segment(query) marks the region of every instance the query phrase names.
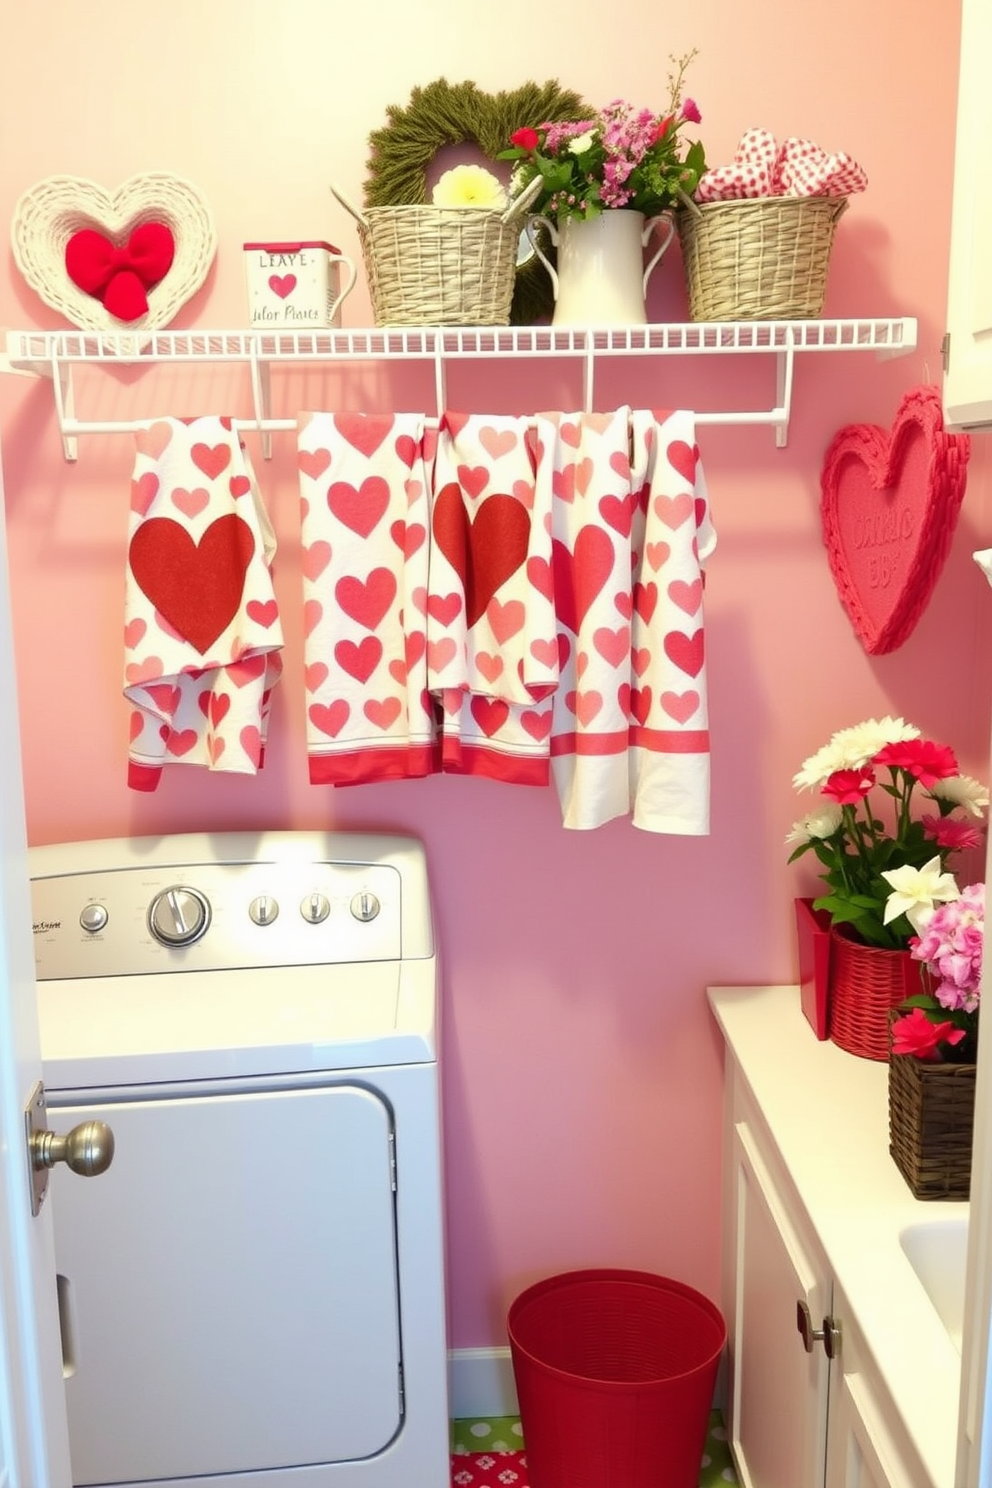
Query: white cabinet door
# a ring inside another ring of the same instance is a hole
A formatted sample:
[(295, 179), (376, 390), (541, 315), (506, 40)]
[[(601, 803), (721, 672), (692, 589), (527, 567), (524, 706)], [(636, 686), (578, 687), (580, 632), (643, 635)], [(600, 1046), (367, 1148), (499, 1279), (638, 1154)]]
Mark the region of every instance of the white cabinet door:
[(824, 1264), (797, 1215), (790, 1213), (748, 1122), (735, 1123), (732, 1149), (736, 1252), (731, 1333), (731, 1444), (744, 1488), (820, 1488), (824, 1481), (829, 1361), (820, 1342), (807, 1354), (797, 1328), (797, 1303), (805, 1302), (816, 1329), (830, 1312), (831, 1288)]
[(873, 1382), (870, 1360), (841, 1289), (834, 1287), (834, 1314), (839, 1323), (842, 1338), (839, 1357), (834, 1360), (831, 1382), (826, 1467), (826, 1488), (916, 1488), (927, 1479), (923, 1469), (916, 1459), (894, 1408)]
[(945, 423), (953, 429), (992, 425), (992, 190), (989, 185), (989, 163), (992, 158), (992, 88), (989, 81), (992, 64), (992, 9), (987, 0), (963, 0), (957, 131), (955, 155), (947, 329), (949, 334), (943, 392)]
[(2, 473), (0, 469), (0, 671), (6, 680), (5, 726), (0, 747), (0, 1484), (15, 1488), (67, 1488), (71, 1480), (61, 1359), (50, 1202), (44, 1205), (38, 1218), (31, 1218), (23, 1110), (41, 1072), (17, 710), (13, 691), (14, 659), (10, 625)]

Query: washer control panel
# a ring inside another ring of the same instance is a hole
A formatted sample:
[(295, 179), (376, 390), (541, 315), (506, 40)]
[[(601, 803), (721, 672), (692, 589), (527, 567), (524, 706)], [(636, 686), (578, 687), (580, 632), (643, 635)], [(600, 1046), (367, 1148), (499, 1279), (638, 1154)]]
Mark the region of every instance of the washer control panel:
[(40, 980), (211, 970), (401, 959), (402, 876), (394, 865), (380, 863), (276, 861), (244, 863), (202, 863), (187, 867), (143, 865), (100, 871), (39, 876), (32, 879), (32, 913), (37, 974)]

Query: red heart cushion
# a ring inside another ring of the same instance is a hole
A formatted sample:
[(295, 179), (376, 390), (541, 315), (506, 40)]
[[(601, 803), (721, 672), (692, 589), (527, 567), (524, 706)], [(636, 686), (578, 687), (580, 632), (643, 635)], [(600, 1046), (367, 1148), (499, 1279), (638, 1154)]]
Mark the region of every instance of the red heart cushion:
[(871, 424), (849, 425), (838, 431), (827, 452), (821, 474), (821, 515), (824, 541), (839, 597), (866, 652), (872, 655), (894, 651), (908, 638), (926, 607), (947, 555), (965, 488), (970, 444), (968, 436), (945, 433), (939, 389), (921, 386), (908, 392), (899, 405), (891, 432)]

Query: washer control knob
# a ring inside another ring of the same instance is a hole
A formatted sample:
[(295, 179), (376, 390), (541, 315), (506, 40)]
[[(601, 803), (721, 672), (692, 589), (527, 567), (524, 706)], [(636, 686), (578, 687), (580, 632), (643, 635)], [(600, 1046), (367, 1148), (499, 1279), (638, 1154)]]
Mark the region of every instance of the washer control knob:
[(300, 908), (302, 916), (308, 923), (315, 924), (321, 923), (328, 917), (330, 910), (330, 904), (328, 899), (325, 895), (318, 893), (312, 893), (303, 899)]
[(109, 917), (106, 907), (100, 903), (92, 903), (85, 906), (80, 914), (79, 921), (81, 928), (89, 934), (97, 934), (106, 927)]
[(351, 914), (360, 921), (368, 922), (374, 919), (380, 911), (380, 902), (375, 894), (366, 890), (354, 895), (350, 903)]
[(178, 946), (191, 944), (201, 938), (210, 923), (210, 904), (199, 890), (185, 886), (175, 885), (156, 894), (149, 909), (148, 924), (153, 937), (166, 946)]
[(259, 926), (265, 926), (275, 921), (279, 913), (278, 903), (272, 896), (262, 894), (252, 900), (249, 906), (249, 916), (254, 923)]

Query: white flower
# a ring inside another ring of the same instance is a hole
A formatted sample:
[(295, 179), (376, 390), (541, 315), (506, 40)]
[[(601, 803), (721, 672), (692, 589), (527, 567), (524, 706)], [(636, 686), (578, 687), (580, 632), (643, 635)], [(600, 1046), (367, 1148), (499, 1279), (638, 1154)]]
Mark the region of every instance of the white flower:
[(904, 913), (916, 932), (921, 935), (933, 913), (935, 902), (950, 902), (960, 898), (960, 893), (953, 875), (941, 872), (941, 860), (938, 854), (919, 870), (909, 865), (883, 872), (881, 876), (890, 884), (893, 891), (887, 899), (883, 919), (885, 925)]
[(477, 165), (459, 165), (443, 173), (433, 188), (432, 197), (433, 204), (443, 207), (473, 208), (503, 211), (508, 203), (506, 193), (500, 181), (490, 172)]
[(821, 808), (808, 814), (795, 823), (786, 838), (786, 843), (803, 843), (813, 839), (823, 839), (832, 836), (841, 826), (843, 819), (842, 807), (834, 802), (825, 802)]
[(845, 769), (859, 769), (887, 744), (920, 738), (920, 730), (899, 718), (887, 716), (879, 720), (871, 719), (835, 733), (828, 744), (804, 762), (800, 770), (792, 779), (796, 789), (821, 787), (834, 772)]
[(949, 801), (961, 807), (975, 817), (980, 819), (990, 803), (989, 788), (970, 776), (959, 775), (935, 782), (930, 791), (931, 796)]
[(568, 142), (568, 148), (569, 152), (575, 155), (580, 155), (586, 152), (591, 146), (596, 136), (596, 129), (587, 130), (584, 134), (575, 137)]

